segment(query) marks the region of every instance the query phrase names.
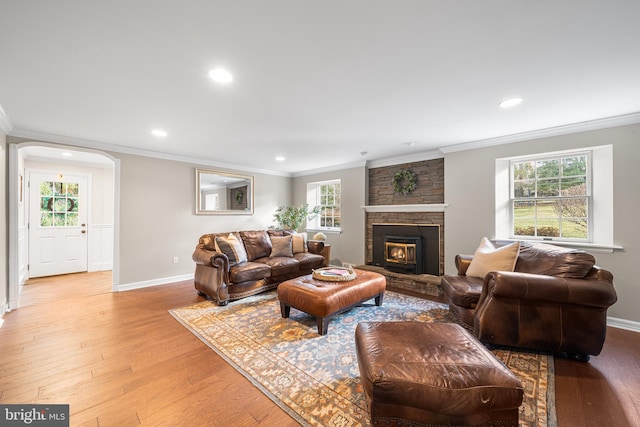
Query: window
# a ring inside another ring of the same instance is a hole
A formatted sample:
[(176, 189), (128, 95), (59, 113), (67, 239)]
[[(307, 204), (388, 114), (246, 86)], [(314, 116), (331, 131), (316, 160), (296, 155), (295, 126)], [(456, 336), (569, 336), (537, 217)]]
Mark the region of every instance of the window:
[(205, 205), (204, 210), (219, 210), (218, 195), (219, 194), (206, 194), (205, 197)]
[(329, 181), (307, 183), (307, 203), (311, 209), (317, 206), (321, 207), (320, 214), (308, 221), (307, 228), (310, 229), (328, 231), (341, 231), (341, 184), (340, 180), (333, 180)]
[(604, 145), (585, 148), (527, 155), (523, 156), (495, 159), (495, 238), (502, 240), (552, 240), (555, 244), (609, 252), (617, 248), (613, 240), (614, 201), (613, 180), (613, 145)]
[(72, 227), (78, 225), (78, 183), (65, 183), (59, 182), (45, 181), (40, 183), (40, 227)]
[(512, 236), (532, 238), (558, 238), (562, 240), (590, 240), (590, 217), (591, 193), (589, 167), (590, 162), (588, 153), (576, 153), (571, 155), (543, 158), (512, 160), (510, 169), (511, 185), (511, 200)]

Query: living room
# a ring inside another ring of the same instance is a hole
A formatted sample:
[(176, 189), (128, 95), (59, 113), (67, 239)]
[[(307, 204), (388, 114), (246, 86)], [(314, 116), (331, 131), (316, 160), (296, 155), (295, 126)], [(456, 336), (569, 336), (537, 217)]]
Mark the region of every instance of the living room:
[[(342, 194), (341, 233), (327, 234), (332, 263), (364, 264), (367, 259), (366, 207), (369, 203), (369, 172), (375, 169), (409, 167), (421, 162), (442, 159), (444, 166), (444, 273), (454, 273), (454, 255), (473, 252), (482, 237), (499, 238), (496, 210), (497, 163), (507, 159), (607, 146), (611, 149), (610, 185), (613, 202), (610, 239), (597, 246), (581, 246), (595, 255), (598, 265), (613, 272), (618, 301), (608, 310), (609, 325), (640, 333), (640, 317), (635, 303), (640, 299), (634, 264), (640, 256), (636, 243), (640, 238), (636, 219), (640, 196), (636, 186), (640, 176), (636, 160), (640, 152), (639, 65), (629, 40), (632, 25), (602, 24), (622, 32), (608, 44), (626, 52), (593, 65), (607, 84), (625, 82), (626, 97), (620, 99), (618, 112), (608, 115), (578, 114), (574, 111), (601, 111), (597, 104), (614, 104), (622, 90), (607, 98), (600, 86), (579, 109), (575, 104), (566, 122), (549, 120), (535, 127), (516, 128), (515, 110), (496, 111), (509, 115), (496, 118), (497, 112), (471, 119), (471, 115), (454, 120), (454, 128), (464, 128), (466, 135), (453, 137), (431, 134), (430, 138), (441, 142), (429, 145), (429, 138), (417, 138), (419, 125), (411, 132), (381, 142), (386, 154), (372, 158), (362, 141), (375, 135), (352, 135), (353, 149), (342, 140), (327, 142), (328, 150), (322, 150), (324, 133), (301, 145), (305, 167), (279, 165), (270, 151), (247, 166), (241, 161), (251, 150), (235, 152), (231, 160), (219, 161), (228, 143), (207, 142), (209, 149), (197, 148), (202, 155), (180, 152), (181, 140), (172, 140), (170, 149), (164, 143), (138, 134), (104, 142), (98, 135), (118, 127), (119, 122), (109, 122), (91, 136), (75, 131), (72, 117), (58, 127), (49, 125), (38, 111), (32, 111), (33, 122), (22, 120), (23, 104), (37, 105), (37, 97), (25, 90), (24, 99), (16, 95), (18, 85), (0, 75), (0, 172), (8, 185), (0, 190), (1, 215), (5, 223), (0, 246), (0, 302), (3, 316), (8, 310), (19, 310), (19, 296), (25, 255), (18, 252), (20, 219), (12, 217), (19, 208), (19, 178), (21, 170), (21, 151), (31, 146), (97, 154), (109, 162), (113, 177), (112, 215), (89, 220), (113, 226), (113, 252), (104, 257), (100, 268), (113, 269), (113, 291), (118, 292), (179, 282), (193, 278), (194, 265), (191, 257), (199, 236), (205, 233), (266, 228), (273, 224), (273, 214), (278, 206), (306, 203), (307, 183), (340, 179)], [(248, 175), (255, 179), (254, 210), (253, 215), (195, 215), (195, 171), (196, 167)], [(16, 38), (16, 25), (29, 23), (25, 17), (10, 24), (3, 17), (3, 52), (16, 53), (6, 45)], [(490, 117), (504, 130), (499, 134), (474, 134), (474, 126)], [(612, 21), (620, 15), (602, 2), (589, 3)], [(338, 162), (313, 166), (313, 160), (326, 158), (313, 152), (328, 151)], [(20, 62), (20, 56), (11, 56), (11, 70), (30, 67), (28, 62)], [(637, 17), (637, 5), (625, 1), (626, 18)], [(479, 81), (466, 82), (463, 75), (456, 82), (465, 91)], [(366, 127), (375, 128), (380, 115), (369, 115)], [(391, 105), (407, 91), (383, 98)], [(567, 22), (573, 16), (569, 5), (561, 7)], [(473, 66), (464, 62), (456, 62), (449, 71)], [(446, 105), (449, 116), (454, 115), (459, 104)], [(56, 173), (64, 161), (59, 160), (49, 168)], [(535, 93), (543, 84), (532, 85), (528, 93)], [(363, 111), (366, 103), (354, 105), (354, 110)], [(407, 110), (402, 116), (392, 116), (405, 123)], [(549, 82), (556, 92), (561, 83)], [(610, 72), (602, 63), (613, 62)], [(570, 46), (575, 33), (562, 46)], [(139, 143), (127, 147), (125, 142), (133, 140)], [(171, 19), (166, 19), (164, 28), (170, 28)], [(335, 122), (336, 130), (345, 124), (340, 121)], [(569, 52), (559, 49), (554, 57)], [(419, 96), (428, 97), (428, 91), (421, 91)], [(403, 204), (401, 195), (394, 204)], [(298, 90), (305, 85), (296, 80)], [(445, 98), (439, 91), (434, 98)], [(417, 139), (417, 146), (406, 145)], [(46, 161), (37, 168), (46, 169)], [(54, 92), (45, 97), (57, 98)], [(228, 98), (227, 92), (217, 96)]]

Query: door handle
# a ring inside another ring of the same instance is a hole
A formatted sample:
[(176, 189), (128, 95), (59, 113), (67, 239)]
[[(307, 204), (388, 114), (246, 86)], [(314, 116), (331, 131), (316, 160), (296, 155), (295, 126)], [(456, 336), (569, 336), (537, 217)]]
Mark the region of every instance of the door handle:
[(86, 230), (81, 230), (81, 233), (84, 233), (82, 234), (86, 233)]

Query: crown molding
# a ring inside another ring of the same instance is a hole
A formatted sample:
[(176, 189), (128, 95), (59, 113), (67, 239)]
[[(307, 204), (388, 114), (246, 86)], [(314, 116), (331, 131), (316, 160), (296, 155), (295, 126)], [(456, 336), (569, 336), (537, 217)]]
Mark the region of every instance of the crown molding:
[(372, 160), (368, 162), (369, 168), (375, 168), (384, 167), (407, 163), (436, 159), (444, 157), (442, 152), (437, 150), (432, 150), (428, 151), (422, 152), (417, 153), (394, 157)]
[(3, 109), (1, 104), (0, 107), (0, 130), (3, 134), (8, 135), (13, 129), (13, 124), (12, 124), (10, 119), (4, 110)]
[(298, 177), (318, 174), (322, 173), (355, 168), (367, 166), (367, 162), (364, 160), (356, 162), (342, 164), (320, 168), (304, 171), (296, 172), (291, 175), (293, 177)]
[(0, 105), (0, 129), (4, 134), (36, 141), (56, 143), (76, 147), (101, 150), (201, 165), (237, 171), (287, 177), (298, 177), (360, 167), (376, 168), (428, 160), (443, 158), (445, 154), (548, 137), (576, 133), (640, 123), (640, 112), (624, 115), (549, 128), (505, 136), (440, 147), (438, 150), (434, 150), (400, 156), (348, 163), (292, 173), (250, 168), (241, 165), (217, 162), (200, 158), (196, 158), (128, 147), (84, 139), (44, 133), (14, 128), (9, 118)]
[(439, 150), (444, 154), (474, 149), (538, 139), (548, 137), (564, 135), (621, 126), (636, 124), (640, 123), (640, 112), (636, 112), (630, 114), (588, 121), (576, 123), (538, 130), (499, 137), (481, 140), (441, 147)]
[(44, 133), (19, 129), (14, 129), (10, 135), (16, 137), (43, 142), (48, 142), (76, 147), (93, 149), (160, 159), (220, 168), (227, 170), (280, 176), (291, 177), (291, 173), (268, 170), (257, 169), (235, 164), (217, 162), (201, 158), (196, 158), (166, 153), (128, 147), (79, 138)]

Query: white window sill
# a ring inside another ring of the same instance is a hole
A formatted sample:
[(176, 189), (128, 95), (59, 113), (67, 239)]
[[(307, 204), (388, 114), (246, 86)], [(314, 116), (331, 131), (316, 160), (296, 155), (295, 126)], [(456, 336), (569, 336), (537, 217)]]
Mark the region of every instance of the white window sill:
[(308, 228), (307, 227), (306, 232), (311, 233), (316, 233), (321, 232), (325, 234), (341, 234), (343, 230), (339, 229), (332, 229), (330, 230), (318, 228), (319, 229), (313, 228)]
[(526, 240), (528, 239), (505, 238), (494, 238), (494, 242), (503, 242), (508, 243), (518, 241), (532, 243), (545, 243), (563, 247), (571, 247), (597, 253), (612, 253), (615, 251), (621, 251), (625, 249), (622, 246), (616, 245), (581, 242), (575, 242), (555, 240), (535, 239)]

